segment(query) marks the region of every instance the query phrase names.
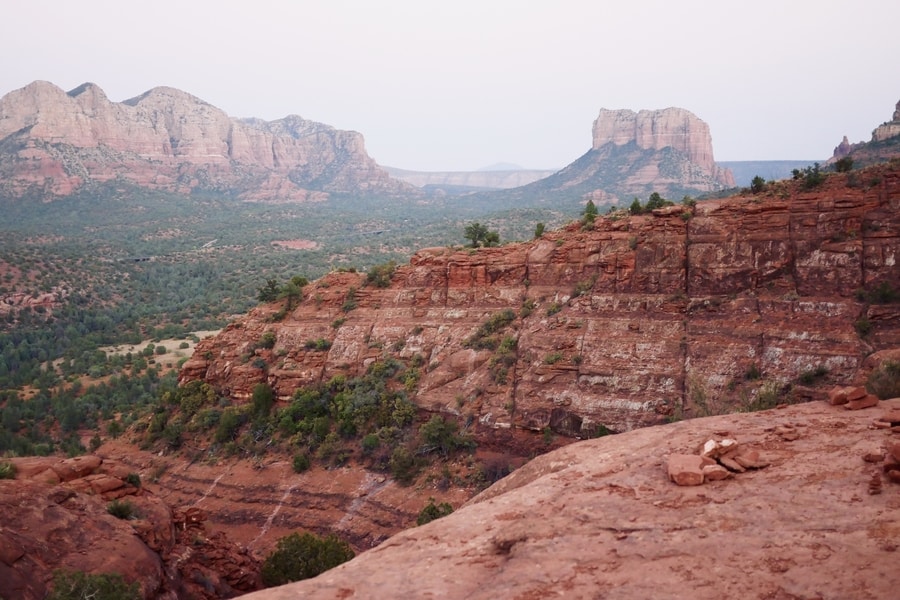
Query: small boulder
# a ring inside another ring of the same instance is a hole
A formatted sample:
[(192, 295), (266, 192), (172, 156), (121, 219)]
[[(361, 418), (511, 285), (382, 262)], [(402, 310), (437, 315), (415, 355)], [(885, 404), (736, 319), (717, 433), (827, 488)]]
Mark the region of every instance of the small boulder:
[(669, 455), (667, 469), (670, 480), (681, 486), (693, 486), (702, 485), (704, 481), (704, 471), (703, 473), (704, 462), (703, 457), (695, 455), (677, 454)]
[(716, 464), (717, 465), (705, 465), (702, 469), (705, 481), (717, 481), (726, 479), (732, 476), (732, 473), (720, 465)]
[(878, 405), (879, 401), (878, 397), (872, 394), (867, 394), (862, 397), (851, 399), (844, 405), (844, 408), (850, 410), (858, 410), (873, 407)]

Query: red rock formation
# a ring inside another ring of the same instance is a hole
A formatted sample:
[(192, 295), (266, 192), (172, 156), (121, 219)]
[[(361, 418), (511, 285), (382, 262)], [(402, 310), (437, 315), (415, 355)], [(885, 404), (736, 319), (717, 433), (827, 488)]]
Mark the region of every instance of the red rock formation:
[[(897, 463), (885, 461), (886, 474), (874, 473), (863, 459), (868, 448), (890, 446), (897, 435), (869, 426), (880, 409), (850, 411), (820, 401), (758, 413), (730, 415), (687, 421), (574, 444), (537, 458), (505, 478), (449, 516), (396, 535), (382, 545), (313, 579), (250, 594), (245, 600), (428, 597), (455, 599), (538, 598), (696, 599), (745, 598), (893, 598), (900, 583), (900, 571), (892, 567), (900, 542), (896, 513), (900, 486), (889, 477)], [(727, 433), (742, 444), (761, 448), (770, 466), (695, 487), (681, 487), (667, 479), (667, 457), (692, 452), (707, 439)], [(790, 442), (776, 433), (780, 427), (803, 432)], [(900, 399), (887, 402), (887, 409), (900, 409)]]
[(707, 124), (690, 112), (681, 108), (668, 108), (660, 110), (642, 110), (636, 113), (630, 110), (617, 110), (601, 109), (598, 117), (593, 124), (593, 150), (598, 150), (607, 144), (622, 146), (634, 141), (638, 148), (646, 150), (660, 150), (669, 146), (686, 155), (689, 161), (700, 168), (712, 180), (726, 187), (735, 187), (734, 177), (729, 170), (718, 167), (714, 161), (711, 135)]
[(178, 89), (157, 87), (139, 96), (119, 103), (110, 102), (99, 87), (88, 82), (67, 93), (48, 82), (37, 81), (0, 99), (0, 162), (4, 191), (15, 196), (33, 190), (52, 195), (65, 195), (92, 181), (99, 182), (120, 178), (144, 186), (181, 192), (197, 189), (227, 190), (247, 199), (272, 201), (317, 199), (325, 196), (322, 192), (377, 191), (386, 193), (409, 192), (414, 188), (391, 178), (366, 153), (360, 133), (343, 131), (293, 115), (270, 123), (256, 119), (233, 119), (215, 107)]
[[(506, 429), (551, 430), (570, 436), (592, 436), (602, 425), (617, 432), (662, 422), (677, 414), (698, 415), (746, 406), (763, 390), (762, 383), (780, 389), (815, 369), (825, 370), (832, 382), (851, 384), (868, 352), (900, 343), (900, 318), (895, 305), (869, 306), (857, 300), (854, 292), (884, 284), (899, 289), (900, 222), (894, 207), (900, 200), (900, 167), (890, 166), (866, 173), (874, 185), (847, 187), (847, 175), (835, 175), (811, 192), (790, 181), (768, 195), (699, 202), (694, 210), (679, 206), (656, 210), (652, 215), (602, 217), (587, 231), (576, 224), (530, 242), (474, 251), (436, 248), (422, 250), (395, 273), (388, 289), (363, 288), (364, 275), (336, 273), (306, 287), (304, 299), (283, 322), (271, 322), (278, 305), (261, 306), (202, 344), (184, 367), (181, 381), (202, 378), (237, 399), (249, 398), (254, 384), (266, 380), (284, 400), (297, 388), (342, 374), (357, 375), (384, 353), (406, 361), (419, 354), (427, 366), (413, 400), (425, 409), (449, 413), (483, 425), (482, 435)], [(485, 320), (508, 308), (519, 316), (502, 334), (518, 342), (500, 377), (495, 352), (467, 347), (465, 343)], [(256, 349), (257, 342), (267, 330), (277, 334), (274, 350)], [(333, 344), (327, 352), (306, 349), (306, 341), (324, 338)], [(862, 339), (854, 325), (865, 316), (873, 329)], [(346, 313), (341, 308), (353, 287), (358, 308)], [(796, 399), (815, 397), (815, 392), (795, 386)], [(269, 364), (265, 370), (245, 358), (255, 353)]]
[[(11, 460), (17, 470), (17, 480), (0, 480), (0, 506), (4, 519), (0, 532), (0, 597), (27, 600), (43, 598), (54, 571), (58, 569), (119, 574), (128, 582), (138, 582), (144, 599), (164, 600), (188, 597), (200, 599), (226, 598), (261, 588), (258, 562), (247, 550), (236, 547), (222, 532), (211, 533), (206, 530), (202, 511), (173, 511), (164, 501), (144, 488), (135, 487), (127, 481), (131, 470), (125, 464), (91, 455), (64, 460), (53, 458), (16, 458)], [(118, 500), (132, 504), (136, 517), (126, 520), (117, 518), (107, 512), (108, 501)]]

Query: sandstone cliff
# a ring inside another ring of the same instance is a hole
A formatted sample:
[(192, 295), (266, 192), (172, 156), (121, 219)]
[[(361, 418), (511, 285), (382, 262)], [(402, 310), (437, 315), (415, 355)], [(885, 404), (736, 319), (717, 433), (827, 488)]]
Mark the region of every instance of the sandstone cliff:
[[(643, 216), (611, 215), (584, 229), (578, 223), (530, 242), (480, 250), (424, 249), (396, 271), (387, 289), (364, 287), (365, 275), (337, 272), (307, 286), (304, 299), (281, 323), (272, 320), (280, 305), (262, 305), (201, 345), (182, 371), (182, 381), (201, 378), (236, 399), (248, 399), (255, 384), (266, 380), (284, 400), (297, 388), (344, 374), (354, 377), (385, 353), (404, 361), (422, 360), (427, 367), (412, 398), (419, 406), (480, 425), (482, 437), (503, 430), (553, 431), (572, 437), (590, 436), (601, 430), (625, 431), (683, 415), (698, 415), (745, 407), (763, 396), (790, 391), (796, 401), (815, 394), (798, 383), (818, 372), (834, 382), (851, 382), (866, 353), (898, 342), (900, 318), (895, 305), (870, 305), (856, 297), (857, 290), (900, 289), (898, 203), (900, 199), (900, 168), (894, 165), (867, 172), (871, 185), (847, 187), (848, 175), (831, 175), (823, 185), (808, 191), (797, 182), (782, 182), (763, 196), (744, 196), (660, 209)], [(506, 310), (514, 316), (496, 336), (511, 338), (504, 351), (479, 348), (470, 342), (481, 326)], [(277, 340), (272, 351), (257, 348), (264, 332), (273, 332)], [(307, 340), (328, 340), (328, 352), (308, 349)]]
[[(578, 443), (536, 458), (447, 517), (397, 535), (375, 549), (313, 579), (251, 594), (245, 600), (424, 598), (472, 599), (523, 598), (615, 599), (620, 600), (754, 598), (785, 599), (880, 599), (896, 597), (900, 573), (894, 566), (900, 538), (896, 514), (900, 504), (900, 484), (892, 483), (883, 469), (900, 467), (900, 445), (888, 426), (900, 422), (900, 398), (874, 408), (855, 412), (817, 402), (757, 413), (730, 415), (682, 422)], [(678, 487), (666, 477), (666, 459), (676, 453), (695, 453), (704, 442), (725, 436), (757, 450), (770, 465), (697, 487)]]
[(26, 194), (65, 195), (86, 184), (120, 178), (148, 187), (185, 193), (196, 190), (214, 190), (231, 193), (247, 200), (275, 201), (321, 199), (329, 192), (407, 193), (415, 188), (393, 179), (367, 155), (360, 133), (343, 131), (293, 115), (271, 122), (254, 119), (233, 119), (219, 109), (191, 95), (173, 88), (159, 87), (124, 102), (111, 102), (99, 87), (89, 82), (67, 92), (48, 82), (37, 81), (0, 99), (0, 170), (3, 194), (14, 196)]
[(900, 101), (898, 101), (890, 121), (885, 122), (873, 130), (871, 139), (867, 142), (850, 143), (845, 135), (840, 144), (834, 148), (832, 158), (828, 160), (826, 164), (831, 164), (844, 157), (851, 156), (856, 167), (884, 162), (900, 154)]

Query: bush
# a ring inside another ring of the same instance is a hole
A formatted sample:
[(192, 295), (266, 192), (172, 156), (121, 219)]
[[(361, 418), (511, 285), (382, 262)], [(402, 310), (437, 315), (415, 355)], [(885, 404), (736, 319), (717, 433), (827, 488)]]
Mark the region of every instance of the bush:
[(44, 600), (140, 600), (142, 596), (137, 582), (127, 584), (121, 575), (114, 573), (106, 573), (90, 574), (79, 571), (70, 571), (58, 570), (54, 572), (50, 592)]
[(254, 386), (252, 394), (252, 413), (255, 418), (264, 418), (268, 416), (275, 403), (275, 397), (273, 389), (267, 383), (259, 383)]
[(837, 172), (849, 172), (852, 170), (854, 161), (850, 156), (845, 156), (835, 162), (835, 168)]
[(310, 461), (308, 455), (304, 453), (293, 456), (292, 466), (295, 473), (301, 473), (307, 471), (310, 467)]
[(125, 477), (125, 482), (134, 487), (140, 488), (142, 484), (141, 483), (140, 475), (135, 472), (131, 472)]
[(385, 288), (389, 287), (392, 276), (396, 269), (396, 264), (393, 260), (389, 262), (371, 267), (367, 274), (366, 283), (373, 285), (378, 288)]
[(271, 331), (266, 331), (261, 337), (257, 344), (257, 347), (265, 349), (272, 349), (276, 342), (276, 334)]
[(14, 464), (5, 461), (0, 463), (0, 479), (14, 479), (16, 475), (17, 470)]
[(264, 561), (261, 571), (262, 580), (267, 587), (277, 586), (314, 577), (353, 558), (355, 554), (346, 542), (333, 535), (322, 538), (310, 533), (299, 534), (294, 533), (278, 540), (276, 548)]
[(421, 510), (417, 518), (417, 525), (420, 526), (453, 513), (453, 509), (451, 505), (445, 502), (436, 505), (434, 499), (435, 498), (429, 498), (428, 504)]
[(137, 512), (133, 504), (127, 500), (121, 500), (115, 499), (107, 505), (107, 512), (114, 517), (125, 520), (136, 518)]
[(458, 424), (452, 420), (445, 420), (441, 415), (433, 415), (429, 421), (420, 427), (419, 432), (422, 442), (421, 452), (428, 453), (436, 451), (445, 456), (458, 449), (465, 448), (472, 448), (475, 444), (469, 437), (458, 435)]
[(900, 397), (900, 363), (892, 361), (885, 361), (871, 373), (867, 381), (866, 386), (867, 391), (878, 396), (881, 400)]
[(398, 446), (392, 453), (389, 462), (392, 475), (396, 481), (402, 485), (408, 485), (412, 483), (418, 474), (419, 465), (414, 455), (406, 448), (402, 446)]

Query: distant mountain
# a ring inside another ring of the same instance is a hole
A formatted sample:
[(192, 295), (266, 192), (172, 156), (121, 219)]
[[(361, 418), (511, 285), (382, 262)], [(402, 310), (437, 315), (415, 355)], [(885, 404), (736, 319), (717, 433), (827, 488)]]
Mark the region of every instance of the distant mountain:
[(735, 181), (731, 172), (715, 163), (708, 125), (690, 112), (679, 107), (653, 111), (609, 110), (603, 108), (593, 125), (593, 144), (590, 150), (565, 168), (544, 178), (518, 188), (489, 193), (486, 199), (500, 207), (536, 201), (569, 203), (582, 202), (589, 198), (597, 203), (614, 204), (629, 201), (634, 197), (646, 198), (655, 191), (665, 197), (679, 199), (685, 195), (695, 195), (735, 187)]
[(523, 167), (519, 165), (512, 163), (507, 163), (501, 162), (499, 163), (494, 163), (494, 164), (479, 168), (478, 171), (484, 172), (485, 171), (515, 171), (528, 170)]
[(848, 156), (853, 159), (853, 164), (858, 167), (884, 162), (900, 155), (900, 101), (897, 101), (892, 119), (875, 128), (870, 141), (851, 144), (845, 135), (842, 141), (834, 150), (832, 158), (827, 163), (833, 163), (842, 158)]
[(147, 187), (179, 192), (209, 191), (224, 192), (249, 201), (295, 201), (324, 199), (331, 192), (349, 193), (416, 194), (414, 187), (391, 178), (365, 151), (363, 136), (357, 132), (343, 131), (293, 115), (270, 122), (257, 119), (235, 119), (202, 100), (177, 89), (159, 86), (125, 102), (111, 102), (99, 87), (89, 82), (67, 92), (48, 82), (37, 81), (0, 98), (0, 195), (15, 197), (31, 194), (43, 197), (65, 195), (92, 183), (121, 179)]
[(547, 170), (528, 170), (522, 169), (500, 170), (457, 171), (431, 172), (410, 171), (391, 167), (384, 168), (392, 177), (433, 192), (441, 191), (449, 195), (479, 191), (514, 188), (525, 185), (552, 175), (555, 171)]

